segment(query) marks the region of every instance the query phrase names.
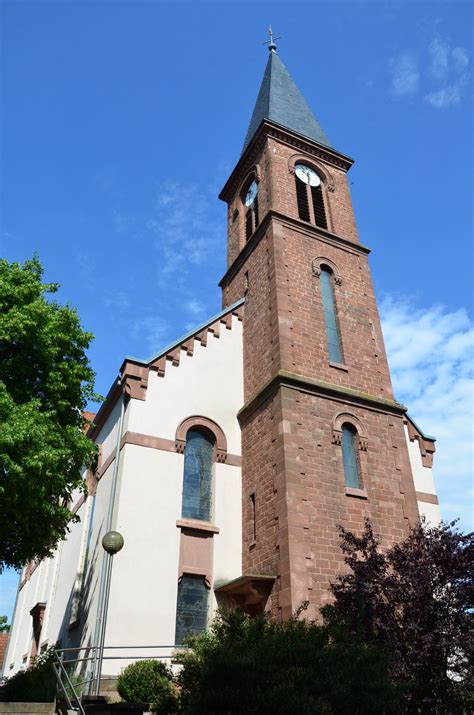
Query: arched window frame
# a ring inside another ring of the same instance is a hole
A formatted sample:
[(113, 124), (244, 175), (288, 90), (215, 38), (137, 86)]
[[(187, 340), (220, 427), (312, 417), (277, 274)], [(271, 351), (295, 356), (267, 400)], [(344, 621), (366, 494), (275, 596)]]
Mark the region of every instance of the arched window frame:
[[(312, 274), (321, 280), (321, 276), (322, 270), (330, 274), (330, 279), (332, 290), (332, 304), (338, 340), (338, 347), (340, 356), (340, 360), (332, 360), (330, 353), (328, 331), (328, 324), (324, 315), (325, 326), (328, 345), (327, 346), (328, 350), (329, 364), (346, 370), (342, 337), (342, 333), (339, 319), (338, 302), (336, 288), (342, 284), (342, 278), (339, 270), (336, 264), (332, 261), (324, 257), (320, 256), (312, 260)], [(320, 284), (321, 294), (321, 300), (324, 310), (324, 303), (321, 285)]]
[[(368, 438), (365, 429), (361, 420), (351, 413), (342, 412), (335, 416), (332, 426), (332, 442), (341, 448), (341, 453), (342, 473), (344, 480), (345, 493), (349, 496), (353, 496), (361, 498), (367, 498), (367, 493), (364, 476), (365, 468), (365, 454), (368, 449)], [(359, 487), (348, 486), (345, 481), (344, 470), (344, 465), (342, 452), (343, 430), (344, 426), (348, 426), (354, 434), (354, 439), (357, 463)]]
[[(237, 203), (239, 214), (242, 218), (241, 227), (241, 234), (243, 238), (243, 246), (250, 239), (261, 221), (261, 209), (259, 201), (260, 175), (259, 165), (255, 165), (247, 175), (245, 179), (242, 183), (238, 194), (239, 198)], [(254, 181), (257, 186), (257, 193), (254, 200), (250, 206), (246, 206), (245, 201), (246, 194), (250, 186)]]
[[(214, 495), (215, 491), (214, 484), (215, 474), (214, 463), (225, 463), (227, 459), (227, 441), (224, 433), (220, 426), (212, 420), (203, 416), (191, 416), (182, 421), (176, 430), (175, 439), (175, 450), (181, 454), (185, 454), (187, 437), (190, 430), (199, 431), (213, 443), (211, 474), (210, 514), (209, 521), (213, 521)], [(184, 493), (184, 463), (183, 465), (183, 491), (182, 514), (183, 518), (195, 518), (183, 515)], [(208, 521), (206, 520), (196, 519), (196, 521)]]
[[(332, 231), (332, 220), (329, 202), (326, 197), (327, 192), (334, 192), (335, 186), (333, 176), (321, 165), (311, 157), (305, 155), (297, 154), (290, 157), (288, 165), (289, 171), (294, 177), (295, 181), (295, 192), (299, 191), (296, 182), (299, 181), (296, 176), (295, 170), (296, 164), (305, 164), (316, 172), (320, 179), (321, 197), (322, 203), (324, 210), (326, 226), (321, 225), (316, 221), (314, 199), (311, 191), (311, 187), (300, 182), (305, 187), (309, 216), (309, 223), (324, 230)], [(299, 216), (298, 202), (296, 192), (295, 194), (296, 205), (298, 216)]]

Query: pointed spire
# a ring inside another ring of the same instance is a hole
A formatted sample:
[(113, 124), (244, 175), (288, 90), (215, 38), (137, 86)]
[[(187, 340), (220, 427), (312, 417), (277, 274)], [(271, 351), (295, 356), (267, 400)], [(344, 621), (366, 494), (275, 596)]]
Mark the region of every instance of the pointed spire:
[(244, 152), (264, 119), (268, 120), (319, 143), (331, 147), (330, 143), (324, 132), (308, 106), (304, 98), (280, 59), (276, 52), (275, 39), (271, 33), (269, 44), (270, 53), (260, 89), (244, 143), (243, 150)]

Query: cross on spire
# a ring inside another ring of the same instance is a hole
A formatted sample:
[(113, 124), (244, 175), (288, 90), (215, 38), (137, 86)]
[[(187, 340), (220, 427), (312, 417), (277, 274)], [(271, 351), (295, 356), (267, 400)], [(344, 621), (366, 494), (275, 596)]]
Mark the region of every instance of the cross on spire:
[(273, 35), (272, 28), (273, 27), (269, 26), (269, 40), (262, 43), (263, 44), (268, 44), (268, 48), (270, 52), (276, 52), (277, 47), (275, 43), (276, 43), (276, 40), (281, 39), (282, 36), (274, 37)]

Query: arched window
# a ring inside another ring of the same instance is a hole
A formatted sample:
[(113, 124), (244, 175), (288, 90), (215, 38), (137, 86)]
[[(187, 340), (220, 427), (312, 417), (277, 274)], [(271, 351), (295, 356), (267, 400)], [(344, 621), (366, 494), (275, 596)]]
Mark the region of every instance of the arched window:
[(343, 360), (339, 331), (337, 321), (332, 271), (325, 266), (321, 266), (320, 281), (322, 299), (329, 356), (329, 361), (342, 364)]
[(360, 473), (357, 449), (358, 437), (356, 429), (349, 423), (342, 424), (342, 453), (344, 473), (345, 482), (345, 486), (357, 489), (361, 487)]
[(295, 165), (295, 173), (296, 193), (299, 218), (324, 229), (328, 229), (325, 209), (324, 200), (320, 178), (314, 169), (304, 164), (299, 163)]
[(258, 189), (258, 186), (254, 178), (244, 192), (243, 199), (246, 208), (245, 217), (245, 234), (246, 240), (247, 242), (256, 229), (259, 223)]
[(198, 575), (184, 574), (178, 584), (176, 619), (175, 642), (178, 645), (182, 645), (186, 636), (201, 633), (207, 627), (208, 605), (208, 601), (209, 591), (204, 582), (204, 577)]
[(187, 431), (184, 462), (182, 513), (183, 517), (209, 521), (211, 516), (212, 469), (215, 439), (207, 432), (198, 428), (192, 428)]

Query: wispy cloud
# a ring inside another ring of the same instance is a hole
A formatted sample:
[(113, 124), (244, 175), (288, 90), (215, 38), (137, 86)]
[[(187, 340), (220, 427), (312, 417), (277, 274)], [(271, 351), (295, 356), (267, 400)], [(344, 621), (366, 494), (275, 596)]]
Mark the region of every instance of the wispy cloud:
[(203, 317), (206, 311), (205, 305), (200, 301), (194, 298), (186, 302), (185, 307), (188, 312), (193, 316), (197, 318)]
[(399, 98), (420, 94), (426, 102), (436, 109), (442, 109), (461, 104), (466, 92), (466, 88), (469, 82), (469, 54), (466, 48), (454, 45), (451, 41), (436, 34), (431, 39), (428, 45), (420, 49), (417, 53), (404, 51), (397, 56), (391, 58), (389, 65), (391, 76), (390, 90), (392, 95)]
[(435, 108), (444, 109), (461, 103), (469, 78), (468, 68), (469, 62), (469, 56), (467, 50), (462, 47), (452, 47), (449, 42), (436, 36), (432, 40), (429, 49), (431, 60), (430, 68), (432, 76), (441, 82), (442, 86), (426, 94), (424, 99)]
[[(148, 209), (139, 214), (132, 214), (115, 196), (115, 207), (111, 217), (116, 232), (128, 236), (137, 244), (146, 245), (148, 279), (153, 281), (155, 290), (142, 313), (132, 326), (131, 334), (138, 343), (143, 343), (150, 352), (156, 352), (164, 345), (204, 320), (209, 313), (209, 307), (205, 301), (196, 298), (198, 287), (200, 295), (206, 294), (206, 287), (214, 285), (217, 277), (215, 268), (224, 270), (226, 241), (223, 216), (216, 198), (216, 185), (177, 181), (169, 181), (158, 186)], [(121, 290), (110, 290), (103, 295), (103, 303), (106, 308), (122, 310), (133, 308), (134, 297)]]
[(190, 184), (171, 182), (160, 187), (157, 193), (155, 209), (147, 221), (147, 227), (155, 236), (155, 248), (159, 257), (158, 271), (159, 277), (169, 279), (170, 274), (186, 275), (197, 266), (203, 265), (214, 257), (215, 252), (223, 249), (222, 223), (221, 218), (217, 219), (214, 207), (216, 199), (209, 189)]
[(140, 318), (133, 323), (132, 328), (132, 333), (133, 337), (137, 337), (147, 346), (150, 353), (154, 353), (171, 340), (173, 336), (170, 333), (170, 326), (166, 320), (160, 316), (149, 315)]
[(449, 67), (450, 48), (448, 44), (440, 39), (439, 37), (435, 36), (432, 40), (429, 47), (430, 63), (430, 69), (434, 78), (443, 80), (447, 78)]
[(419, 83), (420, 75), (418, 69), (418, 62), (414, 54), (406, 52), (391, 60), (392, 82), (391, 88), (394, 95), (399, 96), (413, 95), (417, 92)]
[(471, 527), (472, 511), (473, 421), (474, 389), (474, 325), (465, 310), (451, 311), (439, 306), (416, 310), (408, 301), (387, 299), (381, 303), (381, 315), (385, 339), (396, 395), (399, 400), (408, 405), (410, 414), (425, 432), (437, 437), (434, 474), (439, 492), (443, 518), (448, 519), (461, 517), (465, 528)]
[(104, 300), (103, 298), (104, 307), (108, 309), (114, 309), (123, 310), (127, 309), (130, 305), (130, 299), (127, 293), (123, 291), (119, 290), (110, 290), (105, 293)]

